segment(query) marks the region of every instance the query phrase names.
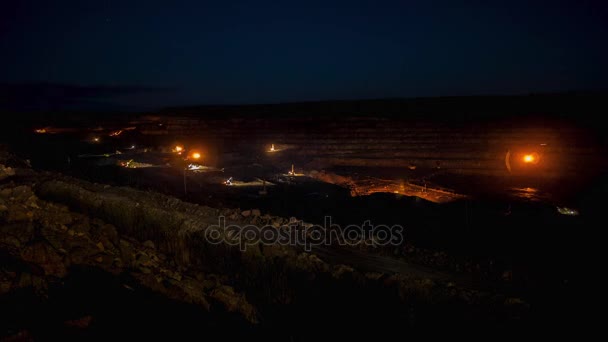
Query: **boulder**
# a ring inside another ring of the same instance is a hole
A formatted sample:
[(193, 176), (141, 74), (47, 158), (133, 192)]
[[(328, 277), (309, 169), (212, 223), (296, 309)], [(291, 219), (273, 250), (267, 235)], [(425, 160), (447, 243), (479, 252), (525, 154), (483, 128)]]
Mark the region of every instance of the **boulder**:
[(21, 256), (23, 260), (39, 267), (43, 270), (45, 275), (55, 276), (61, 278), (67, 274), (67, 271), (61, 257), (48, 243), (40, 242), (36, 242), (26, 246), (21, 252)]
[(6, 218), (7, 222), (15, 222), (32, 221), (34, 214), (29, 208), (23, 206), (18, 204), (13, 204), (8, 207), (8, 214)]
[(121, 239), (119, 245), (120, 256), (126, 265), (130, 265), (134, 262), (135, 256), (135, 252), (130, 242), (127, 241), (123, 239)]
[(151, 249), (155, 249), (155, 245), (153, 241), (149, 240), (148, 240), (144, 242), (143, 245), (144, 246)]
[(284, 221), (281, 217), (277, 217), (272, 220), (272, 226), (276, 228), (278, 228), (282, 226), (284, 222)]
[(351, 266), (343, 265), (344, 264), (341, 264), (334, 266), (332, 272), (332, 277), (338, 279), (342, 279), (346, 277), (352, 277), (354, 270)]
[(8, 167), (3, 166), (5, 165), (0, 164), (0, 181), (15, 175), (15, 172), (12, 168)]
[(253, 306), (245, 299), (244, 295), (237, 293), (231, 286), (223, 285), (213, 290), (210, 294), (210, 297), (221, 303), (228, 312), (237, 312), (242, 314), (251, 322), (257, 322), (255, 310)]

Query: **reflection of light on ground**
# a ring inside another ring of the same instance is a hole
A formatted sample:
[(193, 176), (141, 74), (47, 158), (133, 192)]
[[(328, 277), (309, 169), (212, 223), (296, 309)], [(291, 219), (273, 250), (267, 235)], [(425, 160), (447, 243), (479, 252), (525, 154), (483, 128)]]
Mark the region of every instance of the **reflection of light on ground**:
[(187, 169), (190, 171), (196, 172), (197, 173), (212, 172), (219, 171), (223, 171), (223, 169), (218, 169), (214, 167), (207, 166), (193, 163), (192, 163), (188, 165)]
[(543, 196), (539, 190), (539, 189), (529, 187), (526, 187), (522, 188), (512, 188), (511, 191), (514, 196), (518, 198), (524, 199), (532, 201), (541, 201)]
[(280, 152), (286, 149), (285, 147), (276, 146), (273, 144), (271, 144), (271, 145), (267, 150), (268, 153), (273, 153)]
[(120, 160), (117, 162), (119, 166), (121, 166), (125, 168), (139, 169), (140, 168), (152, 168), (167, 167), (164, 165), (156, 165), (147, 163), (137, 162), (133, 160)]
[(285, 175), (284, 173), (284, 176), (293, 176), (291, 177), (298, 176), (303, 176), (305, 175), (301, 173), (297, 173), (297, 171), (296, 173), (293, 163), (290, 171), (287, 171), (289, 172)]
[(126, 168), (142, 168), (151, 167), (154, 165), (143, 163), (139, 163), (132, 160), (127, 160), (129, 161), (119, 161), (119, 165)]
[(445, 190), (437, 189), (411, 184), (404, 184), (398, 181), (390, 180), (371, 179), (369, 180), (351, 182), (351, 196), (358, 196), (369, 195), (375, 193), (393, 193), (398, 195), (413, 196), (419, 197), (432, 202), (439, 203), (447, 203), (465, 197), (464, 195), (459, 194)]
[(447, 190), (440, 189), (421, 186), (405, 182), (402, 180), (391, 180), (375, 178), (371, 177), (355, 178), (329, 173), (311, 173), (311, 177), (320, 180), (324, 182), (341, 186), (349, 189), (352, 197), (370, 195), (374, 193), (392, 193), (401, 196), (416, 196), (435, 203), (445, 203), (466, 197), (466, 196)]
[(105, 158), (112, 156), (122, 154), (120, 151), (116, 151), (115, 153), (93, 154), (81, 154), (76, 157), (81, 158), (94, 158), (107, 157)]
[(273, 186), (276, 184), (260, 179), (256, 179), (253, 181), (247, 182), (236, 180), (229, 178), (228, 180), (223, 183), (226, 185), (240, 187), (258, 187), (269, 186)]
[(82, 130), (78, 128), (62, 127), (54, 127), (48, 126), (42, 128), (34, 129), (34, 132), (38, 134), (54, 134), (69, 133), (73, 133), (77, 132), (82, 131)]
[(557, 207), (557, 210), (559, 214), (570, 216), (578, 216), (579, 214), (579, 212), (575, 209), (564, 207)]

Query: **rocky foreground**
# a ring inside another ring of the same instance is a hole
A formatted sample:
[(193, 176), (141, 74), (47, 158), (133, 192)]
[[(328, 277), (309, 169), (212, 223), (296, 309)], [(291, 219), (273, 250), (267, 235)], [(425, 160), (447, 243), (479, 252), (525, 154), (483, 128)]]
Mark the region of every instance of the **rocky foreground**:
[[(230, 329), (277, 336), (281, 339), (314, 337), (328, 329), (342, 335), (365, 323), (376, 333), (380, 323), (387, 334), (400, 327), (425, 326), (437, 323), (444, 324), (503, 326), (526, 321), (530, 306), (520, 299), (486, 291), (475, 290), (453, 281), (433, 279), (419, 273), (387, 274), (376, 272), (361, 272), (349, 266), (329, 263), (312, 254), (287, 246), (249, 246), (245, 252), (231, 246), (210, 244), (203, 237), (207, 228), (216, 223), (219, 215), (225, 216), (229, 223), (271, 225), (277, 229), (290, 220), (263, 214), (256, 210), (216, 209), (183, 202), (174, 198), (154, 193), (90, 183), (56, 174), (38, 172), (11, 162), (5, 153), (0, 163), (0, 296), (2, 316), (11, 317), (22, 303), (20, 299), (27, 293), (28, 301), (38, 303), (33, 308), (55, 300), (56, 293), (65, 293), (75, 277), (99, 274), (131, 292), (144, 292), (206, 313), (201, 320), (238, 322)], [(78, 312), (70, 312), (53, 321), (62, 326), (61, 335), (77, 331), (85, 336), (97, 336), (103, 328), (104, 315), (87, 306), (87, 300), (95, 301), (96, 292), (82, 297)], [(17, 338), (28, 337), (47, 337), (48, 327), (27, 319), (13, 320), (3, 322), (0, 336)], [(18, 317), (28, 317), (27, 312)], [(119, 311), (127, 308), (115, 307)]]

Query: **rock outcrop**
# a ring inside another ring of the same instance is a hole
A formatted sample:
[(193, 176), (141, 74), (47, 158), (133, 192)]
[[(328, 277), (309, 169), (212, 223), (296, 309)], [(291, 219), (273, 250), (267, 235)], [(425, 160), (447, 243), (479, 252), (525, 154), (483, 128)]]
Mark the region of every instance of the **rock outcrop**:
[(9, 167), (3, 166), (5, 165), (0, 164), (0, 181), (1, 181), (9, 177), (14, 175), (15, 173), (13, 169)]
[[(349, 266), (327, 263), (316, 256), (285, 245), (268, 245), (254, 244), (242, 249), (237, 245), (211, 243), (206, 237), (207, 229), (218, 224), (218, 217), (223, 216), (226, 220), (225, 225), (244, 227), (250, 224), (271, 226), (280, 219), (269, 215), (262, 215), (255, 210), (217, 209), (183, 202), (167, 196), (120, 187), (109, 187), (66, 178), (43, 182), (37, 186), (37, 192), (42, 198), (67, 204), (71, 207), (111, 223), (116, 227), (119, 235), (129, 236), (139, 241), (151, 241), (158, 251), (181, 267), (191, 267), (207, 272), (224, 274), (233, 280), (236, 288), (242, 288), (260, 303), (289, 304), (307, 298), (309, 290), (322, 286), (355, 288), (363, 292), (379, 287), (400, 295), (397, 299), (406, 307), (414, 303), (418, 305), (440, 305), (457, 302), (459, 306), (473, 305), (503, 311), (504, 305), (495, 306), (496, 301), (503, 302), (504, 298), (465, 288), (446, 280), (428, 278), (428, 273), (417, 273), (394, 275), (388, 278), (381, 276), (369, 276)], [(213, 290), (210, 297), (227, 303), (228, 311), (240, 306), (242, 314), (247, 315), (247, 306), (230, 290), (221, 287)], [(293, 218), (280, 220), (281, 225), (298, 221)], [(223, 240), (229, 231), (219, 230)], [(139, 263), (146, 271), (147, 259)], [(275, 229), (282, 229), (280, 225)]]
[[(352, 266), (328, 262), (316, 255), (291, 246), (278, 244), (250, 244), (244, 249), (223, 243), (211, 243), (206, 235), (211, 227), (218, 225), (218, 217), (224, 217), (227, 225), (233, 224), (242, 227), (253, 224), (284, 229), (284, 225), (299, 223), (296, 218), (282, 218), (264, 214), (258, 209), (217, 209), (184, 202), (169, 196), (122, 187), (111, 187), (50, 173), (34, 173), (15, 182), (0, 182), (0, 253), (5, 261), (0, 269), (0, 295), (8, 296), (21, 289), (32, 289), (42, 297), (54, 286), (69, 278), (74, 269), (94, 269), (118, 277), (127, 276), (136, 285), (175, 301), (189, 304), (210, 312), (225, 312), (251, 323), (281, 322), (296, 330), (298, 320), (284, 321), (286, 313), (321, 324), (334, 317), (346, 322), (360, 319), (374, 310), (392, 309), (385, 312), (376, 312), (375, 316), (394, 320), (403, 319), (411, 324), (425, 318), (424, 313), (431, 308), (468, 312), (483, 320), (498, 316), (519, 318), (528, 312), (528, 304), (520, 298), (513, 298), (472, 289), (455, 282), (434, 278), (422, 273), (394, 274), (363, 272)], [(69, 322), (69, 326), (88, 325), (86, 315)], [(229, 231), (219, 229), (223, 239)], [(457, 313), (453, 319), (460, 321)]]
[(211, 309), (212, 304), (222, 307), (227, 311), (239, 314), (252, 323), (257, 322), (256, 311), (243, 294), (236, 291), (228, 285), (220, 283), (213, 274), (205, 274), (186, 267), (178, 267), (162, 253), (156, 250), (152, 241), (142, 242), (118, 233), (114, 226), (101, 220), (70, 211), (66, 206), (41, 200), (34, 194), (30, 186), (24, 185), (16, 186), (4, 185), (0, 191), (0, 201), (5, 208), (0, 219), (0, 248), (8, 257), (21, 263), (22, 267), (12, 270), (3, 268), (0, 289), (0, 294), (6, 294), (15, 289), (32, 286), (42, 293), (49, 283), (59, 281), (69, 275), (70, 269), (74, 267), (87, 267), (96, 268), (115, 275), (128, 273), (140, 285), (162, 294), (169, 298), (199, 306), (207, 310)]

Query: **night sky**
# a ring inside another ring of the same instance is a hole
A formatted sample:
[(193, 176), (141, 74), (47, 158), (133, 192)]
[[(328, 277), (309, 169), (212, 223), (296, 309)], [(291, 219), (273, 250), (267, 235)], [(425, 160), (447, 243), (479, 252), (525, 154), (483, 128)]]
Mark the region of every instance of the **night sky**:
[(605, 1), (472, 1), (468, 2), (448, 1), (203, 1), (127, 1), (44, 1), (16, 0), (0, 4), (0, 82), (4, 92), (36, 94), (45, 97), (59, 97), (58, 104), (67, 103), (70, 97), (85, 97), (92, 104), (118, 104), (140, 108), (169, 105), (261, 103), (316, 100), (490, 94), (519, 94), (566, 91), (605, 90), (608, 83), (608, 6)]

